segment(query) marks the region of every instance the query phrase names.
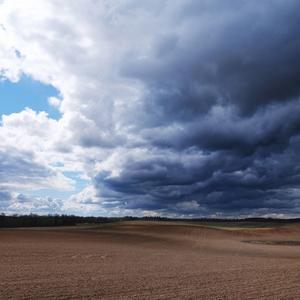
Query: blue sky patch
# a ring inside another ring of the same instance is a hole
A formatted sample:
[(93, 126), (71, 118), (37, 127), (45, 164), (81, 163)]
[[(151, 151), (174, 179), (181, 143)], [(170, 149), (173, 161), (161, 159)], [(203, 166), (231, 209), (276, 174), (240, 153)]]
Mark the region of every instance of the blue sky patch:
[(59, 98), (59, 91), (52, 86), (44, 84), (31, 78), (27, 76), (23, 76), (18, 82), (14, 83), (8, 80), (0, 81), (0, 116), (4, 114), (9, 115), (9, 114), (19, 112), (28, 107), (38, 112), (43, 111), (48, 113), (49, 117), (56, 119), (60, 118), (61, 114), (56, 108), (51, 106), (48, 102), (48, 98), (52, 96)]

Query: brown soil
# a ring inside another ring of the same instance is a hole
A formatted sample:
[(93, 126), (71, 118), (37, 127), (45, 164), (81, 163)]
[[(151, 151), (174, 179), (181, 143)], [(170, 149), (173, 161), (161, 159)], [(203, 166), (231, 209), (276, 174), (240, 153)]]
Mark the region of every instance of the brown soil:
[[(297, 246), (300, 240), (300, 229), (297, 225), (263, 229), (255, 229), (227, 230), (208, 228), (202, 226), (181, 223), (161, 222), (124, 222), (107, 225), (35, 229), (0, 229), (0, 299), (7, 299), (300, 299), (300, 246)], [(277, 243), (269, 242), (264, 241), (277, 241)], [(243, 241), (256, 241), (246, 243)]]

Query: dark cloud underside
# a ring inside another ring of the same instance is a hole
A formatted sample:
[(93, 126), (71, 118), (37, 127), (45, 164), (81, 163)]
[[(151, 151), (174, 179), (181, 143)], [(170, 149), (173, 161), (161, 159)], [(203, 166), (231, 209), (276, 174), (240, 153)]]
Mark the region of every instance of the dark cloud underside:
[(194, 2), (180, 8), (178, 23), (172, 33), (157, 37), (152, 43), (152, 53), (143, 59), (130, 58), (122, 68), (122, 74), (142, 82), (146, 88), (140, 112), (134, 119), (135, 132), (142, 136), (151, 155), (143, 158), (128, 157), (118, 177), (102, 172), (95, 178), (95, 184), (107, 206), (116, 205), (125, 208), (171, 211), (177, 213), (204, 214), (222, 213), (226, 214), (287, 212), (300, 213), (299, 191), (300, 177), (299, 137), (300, 123), (299, 93), (300, 89), (300, 42), (299, 33), (300, 7), (298, 1), (276, 1), (272, 2), (252, 1), (233, 1), (225, 4), (218, 1), (202, 1), (199, 5)]

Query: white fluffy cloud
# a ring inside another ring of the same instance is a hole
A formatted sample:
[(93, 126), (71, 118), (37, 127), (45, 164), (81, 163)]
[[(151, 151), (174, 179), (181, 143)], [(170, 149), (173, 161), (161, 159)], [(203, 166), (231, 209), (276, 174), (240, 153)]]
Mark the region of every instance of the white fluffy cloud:
[(0, 128), (0, 149), (1, 165), (0, 172), (1, 176), (0, 185), (2, 187), (35, 189), (50, 188), (61, 190), (73, 190), (73, 181), (51, 166), (52, 162), (62, 161), (63, 157), (59, 158), (54, 148), (57, 137), (60, 133), (60, 128), (58, 122), (49, 118), (45, 112), (37, 113), (29, 109), (27, 109), (21, 112), (2, 116), (2, 125)]
[(62, 211), (63, 203), (60, 199), (54, 199), (50, 197), (29, 197), (21, 193), (11, 192), (0, 189), (0, 195), (1, 199), (0, 204), (0, 209), (5, 212), (22, 214), (27, 213), (27, 214), (32, 213), (39, 213), (44, 214), (53, 213), (57, 213)]
[[(0, 8), (2, 54), (3, 59), (0, 63), (0, 69), (3, 77), (16, 82), (22, 73), (42, 82), (54, 85), (60, 92), (63, 99), (49, 98), (49, 104), (59, 107), (64, 116), (58, 121), (49, 118), (45, 112), (37, 113), (29, 109), (7, 116), (3, 116), (0, 131), (3, 152), (13, 147), (22, 159), (27, 155), (31, 156), (27, 161), (44, 170), (46, 174), (24, 176), (25, 170), (17, 170), (15, 180), (11, 177), (1, 183), (3, 186), (37, 188), (51, 187), (57, 189), (70, 189), (73, 181), (63, 176), (62, 171), (72, 171), (81, 172), (88, 178), (93, 178), (98, 171), (96, 166), (111, 155), (115, 156), (112, 149), (124, 145), (130, 137), (122, 121), (122, 115), (127, 114), (127, 107), (132, 106), (131, 102), (137, 101), (141, 93), (141, 86), (133, 81), (130, 85), (120, 77), (120, 61), (138, 46), (129, 45), (127, 39), (142, 33), (138, 31), (122, 17), (130, 12), (130, 4), (110, 4), (100, 1), (63, 1), (4, 1)], [(126, 30), (123, 26), (132, 27), (132, 30)], [(143, 41), (138, 41), (139, 46), (143, 45)], [(123, 36), (126, 31), (129, 36)]]
[(54, 107), (59, 108), (61, 103), (61, 100), (55, 97), (49, 97), (48, 99), (48, 103)]

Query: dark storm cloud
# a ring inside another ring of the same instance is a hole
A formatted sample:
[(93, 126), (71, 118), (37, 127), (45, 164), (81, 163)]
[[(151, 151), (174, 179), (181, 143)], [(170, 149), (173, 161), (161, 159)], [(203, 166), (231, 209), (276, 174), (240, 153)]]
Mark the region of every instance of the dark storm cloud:
[(123, 208), (156, 210), (197, 215), (219, 213), (229, 214), (248, 213), (276, 213), (299, 214), (300, 210), (299, 192), (300, 178), (299, 136), (300, 130), (300, 43), (299, 32), (300, 9), (299, 1), (233, 1), (229, 3), (221, 1), (191, 1), (182, 6), (175, 14), (177, 18), (172, 31), (163, 30), (152, 43), (150, 53), (142, 58), (128, 57), (122, 68), (122, 75), (143, 82), (145, 91), (133, 124), (134, 131), (144, 139), (144, 146), (151, 155), (140, 157), (126, 157), (119, 174), (115, 177), (109, 172), (100, 172), (95, 178), (95, 185), (106, 206), (118, 206)]
[(105, 207), (116, 206), (131, 209), (140, 208), (148, 210), (160, 210), (182, 212), (182, 203), (197, 203), (198, 207), (193, 207), (189, 213), (195, 215), (221, 212), (238, 214), (242, 211), (248, 211), (266, 209), (270, 212), (277, 212), (285, 209), (299, 214), (300, 204), (299, 197), (300, 171), (299, 156), (292, 148), (283, 152), (268, 155), (257, 153), (250, 156), (240, 155), (226, 151), (221, 151), (198, 158), (196, 153), (190, 154), (181, 154), (181, 158), (172, 152), (166, 153), (160, 157), (141, 161), (128, 160), (121, 174), (115, 177), (100, 173), (95, 179), (95, 183), (101, 198), (106, 199)]
[(152, 44), (153, 52), (144, 59), (129, 58), (123, 69), (124, 74), (143, 81), (149, 87), (149, 95), (144, 107), (150, 109), (152, 118), (154, 111), (161, 113), (161, 117), (178, 120), (178, 115), (187, 114), (186, 118), (190, 120), (191, 112), (197, 116), (202, 112), (206, 113), (209, 108), (217, 102), (224, 104), (232, 103), (244, 114), (252, 113), (266, 104), (278, 101), (286, 101), (298, 95), (300, 79), (300, 61), (299, 54), (300, 42), (298, 32), (298, 22), (300, 18), (299, 5), (298, 1), (274, 1), (271, 6), (268, 2), (248, 1), (234, 1), (226, 7), (219, 1), (206, 2), (201, 1), (199, 5), (195, 5), (192, 0), (193, 12), (191, 17), (190, 9), (182, 9), (181, 24), (177, 33), (167, 34), (158, 37)]
[(168, 147), (182, 149), (195, 146), (201, 149), (210, 151), (225, 150), (230, 150), (246, 154), (250, 154), (256, 151), (281, 151), (289, 145), (290, 138), (300, 133), (300, 102), (297, 99), (284, 105), (278, 104), (270, 106), (266, 109), (258, 112), (250, 117), (245, 117), (237, 116), (234, 111), (225, 109), (202, 117), (199, 120), (188, 123), (180, 127), (160, 128), (153, 130), (144, 130), (144, 136), (158, 147)]

